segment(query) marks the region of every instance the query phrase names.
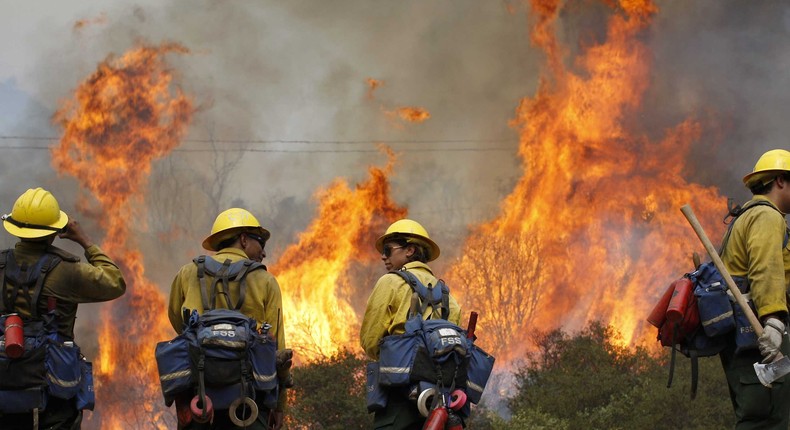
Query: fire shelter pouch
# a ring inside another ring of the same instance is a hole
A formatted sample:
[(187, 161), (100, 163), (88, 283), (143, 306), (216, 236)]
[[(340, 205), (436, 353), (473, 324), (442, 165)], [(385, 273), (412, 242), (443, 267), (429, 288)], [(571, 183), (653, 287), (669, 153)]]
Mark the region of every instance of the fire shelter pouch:
[(482, 394), (493, 369), (495, 358), (477, 346), (473, 344), (470, 353), (470, 358), (467, 371), (467, 385), (466, 393), (470, 402), (476, 404), (480, 401)]
[(186, 332), (169, 341), (157, 343), (155, 350), (155, 356), (157, 364), (161, 388), (165, 400), (165, 404), (169, 407), (173, 402), (177, 394), (192, 387), (194, 381), (194, 377), (191, 369), (189, 352), (190, 348), (190, 343), (194, 341), (194, 336), (190, 337)]
[(379, 383), (379, 362), (369, 362), (366, 367), (366, 396), (367, 410), (372, 413), (385, 408), (387, 404), (387, 392)]
[(76, 398), (76, 406), (78, 410), (93, 410), (95, 405), (95, 394), (93, 382), (92, 363), (84, 359), (80, 360), (81, 374), (81, 381)]
[(722, 281), (715, 281), (711, 284), (699, 282), (695, 288), (694, 293), (697, 298), (700, 320), (705, 334), (710, 337), (725, 334), (735, 329), (736, 324), (732, 305), (727, 294), (727, 288)]
[(81, 376), (82, 370), (80, 364), (80, 348), (71, 341), (63, 342), (55, 340), (51, 340), (47, 346), (46, 368), (47, 370), (47, 381), (50, 395), (63, 399), (70, 399), (77, 395), (80, 387)]
[(390, 335), (382, 338), (380, 345), (379, 374), (379, 384), (386, 386), (403, 386), (409, 384), (410, 379), (410, 375), (417, 351), (418, 346), (423, 344), (423, 340), (419, 332), (409, 332), (399, 335)]

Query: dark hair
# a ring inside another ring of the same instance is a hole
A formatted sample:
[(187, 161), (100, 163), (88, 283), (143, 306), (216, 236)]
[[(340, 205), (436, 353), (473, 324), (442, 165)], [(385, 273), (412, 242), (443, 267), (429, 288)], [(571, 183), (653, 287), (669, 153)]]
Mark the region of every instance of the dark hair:
[(408, 262), (417, 261), (427, 263), (428, 258), (427, 257), (429, 254), (427, 249), (419, 243), (413, 240), (406, 236), (395, 235), (387, 240), (386, 239), (386, 243), (395, 243), (399, 247), (413, 246), (415, 250), (411, 257), (408, 258)]
[(217, 246), (217, 250), (219, 250), (230, 247), (231, 246), (239, 239), (240, 233), (239, 235), (235, 235), (231, 237), (220, 242)]
[(410, 245), (415, 247), (415, 251), (410, 258), (409, 261), (418, 261), (423, 263), (427, 263), (428, 259), (428, 250), (423, 246), (415, 242), (410, 242), (406, 245)]
[(759, 181), (750, 187), (749, 188), (753, 195), (764, 195), (769, 193), (773, 189), (776, 179), (780, 177), (786, 181), (790, 181), (790, 173), (785, 172), (777, 175), (773, 177), (773, 178), (769, 183), (765, 184), (761, 181)]

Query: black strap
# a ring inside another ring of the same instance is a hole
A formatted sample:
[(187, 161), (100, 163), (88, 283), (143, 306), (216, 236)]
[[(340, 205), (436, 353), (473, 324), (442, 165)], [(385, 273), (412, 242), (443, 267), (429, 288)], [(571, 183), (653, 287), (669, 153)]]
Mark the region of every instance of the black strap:
[(438, 282), (437, 287), (441, 287), (442, 295), (442, 299), (441, 318), (447, 320), (449, 317), (450, 308), (449, 303), (449, 289), (446, 285), (443, 280), (440, 279)]
[(43, 262), (41, 262), (40, 273), (37, 278), (33, 294), (33, 301), (31, 302), (31, 313), (33, 318), (36, 319), (39, 317), (38, 309), (38, 305), (46, 275), (59, 261), (53, 256), (47, 253), (43, 258)]
[(236, 277), (235, 279), (239, 280), (240, 283), (239, 288), (239, 298), (235, 307), (235, 310), (240, 310), (243, 304), (246, 297), (246, 290), (247, 286), (246, 281), (246, 276), (252, 266), (254, 262), (251, 260), (246, 260), (242, 269)]
[[(14, 309), (15, 307), (20, 290), (24, 290), (24, 295), (26, 300), (30, 303), (29, 287), (24, 282), (20, 285), (16, 285), (11, 291), (11, 295), (10, 299), (11, 307), (10, 309)], [(24, 264), (20, 267), (19, 272), (20, 276), (19, 279), (27, 279), (27, 264)], [(13, 255), (12, 253), (10, 261), (14, 262)]]
[[(231, 308), (229, 295), (228, 291), (229, 287), (228, 276), (228, 270), (231, 263), (231, 259), (226, 259), (222, 264), (221, 268), (217, 271), (212, 283), (210, 303), (213, 310), (217, 300), (217, 296), (220, 295), (224, 298), (225, 304), (225, 308), (229, 309)], [(218, 288), (221, 282), (222, 288)]]
[(206, 256), (202, 255), (196, 259), (195, 263), (197, 264), (198, 276), (200, 286), (201, 298), (204, 310), (209, 310), (208, 294), (207, 289), (205, 278), (205, 264)]
[(46, 225), (42, 225), (23, 222), (13, 219), (10, 214), (7, 214), (0, 216), (0, 219), (7, 222), (20, 228), (34, 229), (43, 230), (47, 230), (55, 232), (59, 232), (63, 230), (63, 228), (54, 227)]
[(689, 350), (689, 356), (691, 360), (691, 391), (690, 396), (692, 400), (696, 397), (698, 381), (698, 355), (696, 349)]
[(677, 349), (676, 340), (680, 331), (677, 325), (673, 327), (672, 340), (671, 356), (669, 370), (669, 375), (667, 384), (667, 388), (670, 388), (673, 378), (676, 359), (676, 355)]
[(7, 283), (5, 279), (5, 270), (7, 263), (7, 256), (12, 250), (7, 249), (2, 251), (0, 255), (0, 283), (2, 283), (2, 300), (0, 300), (0, 312), (4, 314), (11, 311), (15, 308), (14, 307), (13, 303), (8, 302), (7, 289)]
[[(773, 206), (769, 201), (759, 200), (752, 202), (747, 202), (742, 208), (740, 205), (734, 204), (734, 200), (730, 198), (728, 201), (728, 214), (724, 217), (723, 222), (728, 225), (728, 227), (718, 251), (720, 256), (724, 256), (723, 255), (733, 227), (736, 220), (748, 210), (758, 206), (768, 206), (776, 210), (781, 214), (781, 212)], [(786, 228), (782, 248), (784, 249), (787, 245), (790, 238), (790, 229)]]

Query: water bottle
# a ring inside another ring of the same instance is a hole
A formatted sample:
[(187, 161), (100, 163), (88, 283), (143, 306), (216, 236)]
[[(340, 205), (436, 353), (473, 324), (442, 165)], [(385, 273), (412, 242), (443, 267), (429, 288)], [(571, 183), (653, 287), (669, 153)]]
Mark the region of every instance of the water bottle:
[(444, 430), (447, 422), (448, 417), (448, 413), (446, 407), (441, 406), (432, 410), (426, 421), (425, 425), (423, 426), (423, 430)]
[(24, 352), (24, 336), (22, 319), (20, 318), (18, 314), (10, 314), (6, 316), (5, 325), (5, 345), (6, 355), (10, 358), (14, 359), (22, 356)]

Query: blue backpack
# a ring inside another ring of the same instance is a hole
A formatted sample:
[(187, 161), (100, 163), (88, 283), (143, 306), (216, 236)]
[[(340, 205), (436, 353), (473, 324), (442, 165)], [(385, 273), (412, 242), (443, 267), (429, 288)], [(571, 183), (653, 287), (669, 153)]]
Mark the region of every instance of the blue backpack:
[[(38, 306), (45, 278), (62, 260), (61, 256), (51, 253), (44, 254), (34, 265), (17, 264), (12, 251), (5, 250), (0, 253), (0, 281), (2, 285), (2, 297), (0, 301), (0, 413), (36, 413), (45, 410), (50, 396), (66, 400), (74, 398), (77, 409), (93, 410), (95, 400), (93, 388), (92, 366), (81, 353), (79, 347), (73, 341), (60, 335), (57, 330), (56, 299), (47, 297), (47, 312), (41, 315)], [(22, 319), (24, 346), (21, 356), (12, 359), (6, 351), (6, 321), (24, 301), (32, 316)]]
[[(436, 407), (443, 406), (460, 416), (469, 416), (470, 403), (478, 404), (493, 368), (495, 358), (474, 344), (475, 336), (469, 337), (467, 331), (447, 320), (449, 316), (449, 290), (441, 279), (435, 286), (424, 286), (416, 276), (405, 270), (390, 272), (403, 278), (411, 288), (413, 292), (411, 305), (403, 334), (386, 336), (380, 342), (380, 362), (369, 364), (367, 373), (368, 410), (372, 412), (386, 407), (387, 390), (396, 387), (407, 387), (411, 397), (417, 401), (418, 408), (424, 416)], [(422, 319), (429, 305), (433, 311), (429, 319)]]
[[(726, 347), (729, 338), (734, 330), (736, 353), (757, 348), (757, 337), (744, 311), (729, 293), (728, 288), (721, 274), (712, 261), (702, 264), (695, 260), (696, 268), (671, 284), (647, 320), (658, 328), (658, 339), (661, 345), (672, 348), (667, 386), (670, 387), (673, 379), (676, 351), (691, 359), (691, 399), (696, 397), (698, 377), (698, 358), (717, 355)], [(757, 201), (744, 207), (730, 206), (725, 221), (728, 226), (718, 253), (723, 254), (735, 221), (746, 211), (757, 206), (771, 206), (767, 201)], [(756, 314), (756, 310), (749, 296), (750, 287), (747, 277), (732, 276), (733, 280), (751, 308), (752, 313)], [(790, 238), (790, 232), (786, 231), (782, 247), (786, 247)], [(667, 311), (674, 312), (674, 318), (668, 316)]]
[[(178, 395), (196, 396), (205, 411), (207, 403), (212, 405), (213, 409), (233, 409), (241, 403), (256, 408), (251, 401), (262, 395), (262, 402), (269, 410), (277, 406), (278, 384), (276, 376), (276, 341), (268, 335), (270, 324), (264, 324), (259, 332), (256, 320), (240, 313), (245, 296), (247, 274), (254, 270), (266, 268), (260, 263), (247, 260), (220, 263), (213, 259), (200, 256), (193, 260), (197, 266), (203, 304), (205, 312), (200, 316), (196, 310), (185, 310), (185, 326), (182, 333), (170, 341), (158, 343), (155, 351), (161, 387), (166, 405), (170, 406)], [(230, 282), (239, 282), (239, 301), (231, 305), (228, 290)], [(214, 309), (215, 298), (222, 296), (227, 307)], [(208, 289), (206, 279), (206, 274), (215, 278)]]

